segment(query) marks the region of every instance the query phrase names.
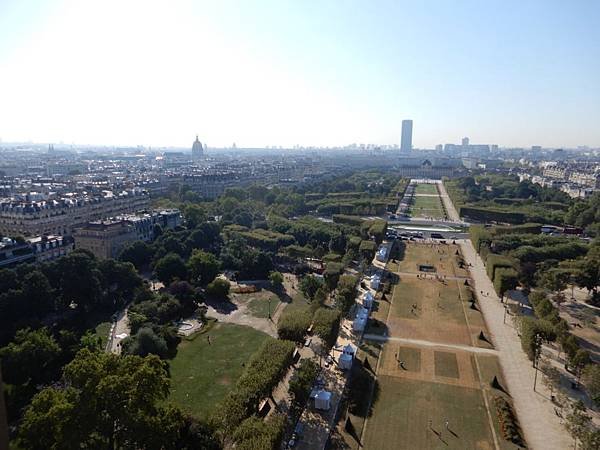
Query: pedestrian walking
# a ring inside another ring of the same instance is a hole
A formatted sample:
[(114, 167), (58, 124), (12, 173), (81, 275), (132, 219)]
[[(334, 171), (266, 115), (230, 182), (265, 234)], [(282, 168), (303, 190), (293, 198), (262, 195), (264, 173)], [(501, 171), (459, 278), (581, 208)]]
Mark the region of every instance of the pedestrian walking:
[(449, 422), (447, 419), (445, 422), (445, 426), (448, 431), (449, 428)]

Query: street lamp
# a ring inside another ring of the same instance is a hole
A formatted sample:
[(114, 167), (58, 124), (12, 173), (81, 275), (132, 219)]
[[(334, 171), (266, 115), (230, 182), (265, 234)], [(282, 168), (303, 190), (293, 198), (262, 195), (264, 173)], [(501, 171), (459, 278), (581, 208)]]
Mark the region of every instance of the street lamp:
[(540, 335), (536, 334), (534, 338), (535, 342), (535, 348), (534, 361), (535, 373), (533, 390), (535, 391), (536, 389), (538, 370), (538, 365), (539, 359), (541, 355), (541, 349), (542, 339)]
[(271, 315), (271, 308), (270, 310), (271, 302), (271, 297), (269, 297), (268, 300), (268, 319), (271, 320), (272, 320)]

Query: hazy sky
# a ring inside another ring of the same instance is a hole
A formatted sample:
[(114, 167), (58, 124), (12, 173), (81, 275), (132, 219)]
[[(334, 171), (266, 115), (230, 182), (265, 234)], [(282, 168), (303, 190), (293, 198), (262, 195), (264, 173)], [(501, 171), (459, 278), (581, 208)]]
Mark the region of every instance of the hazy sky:
[(496, 143), (502, 146), (553, 146), (600, 145), (600, 1), (456, 0), (435, 1), (321, 0), (225, 1), (79, 0), (67, 1), (0, 0), (0, 135), (1, 139), (129, 145), (190, 145), (196, 134), (210, 146), (314, 145), (339, 145), (353, 143), (391, 144), (400, 142), (401, 119), (414, 119), (414, 146), (429, 147), (469, 136), (472, 143)]

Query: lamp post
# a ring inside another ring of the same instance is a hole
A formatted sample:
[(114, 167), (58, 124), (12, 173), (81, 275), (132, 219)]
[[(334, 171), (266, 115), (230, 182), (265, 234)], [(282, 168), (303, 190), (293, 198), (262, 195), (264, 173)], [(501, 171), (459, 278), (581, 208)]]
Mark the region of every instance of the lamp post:
[(533, 390), (536, 391), (537, 378), (538, 372), (538, 365), (539, 359), (541, 355), (541, 349), (542, 339), (540, 335), (536, 334), (534, 338), (536, 347), (535, 346), (534, 363), (535, 370), (534, 383)]
[(268, 319), (271, 320), (272, 320), (271, 315), (271, 308), (270, 310), (271, 302), (271, 297), (269, 297), (268, 300)]

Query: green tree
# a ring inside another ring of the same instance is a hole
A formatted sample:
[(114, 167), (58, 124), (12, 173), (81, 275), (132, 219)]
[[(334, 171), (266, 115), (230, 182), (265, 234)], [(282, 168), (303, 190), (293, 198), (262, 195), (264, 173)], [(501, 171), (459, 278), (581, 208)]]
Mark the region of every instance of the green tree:
[(154, 255), (152, 247), (142, 240), (137, 240), (124, 247), (119, 256), (119, 260), (132, 263), (138, 270), (150, 264)]
[(319, 279), (311, 275), (306, 275), (308, 276), (303, 277), (299, 284), (299, 288), (302, 293), (306, 298), (310, 300), (314, 299), (314, 297), (317, 291), (323, 284)]
[(235, 448), (241, 450), (276, 449), (280, 447), (286, 423), (286, 417), (280, 414), (276, 414), (265, 420), (256, 416), (246, 419), (238, 426), (233, 435), (233, 439), (235, 443)]
[(333, 309), (321, 307), (316, 310), (313, 319), (314, 328), (313, 329), (315, 334), (321, 338), (327, 348), (330, 348), (334, 345), (339, 333), (339, 325), (341, 317), (340, 311)]
[(600, 365), (596, 364), (589, 364), (584, 368), (583, 373), (582, 380), (585, 387), (590, 397), (594, 402), (598, 406), (600, 406)]
[(229, 295), (230, 287), (230, 283), (228, 280), (221, 278), (217, 278), (206, 286), (206, 290), (207, 294), (217, 298), (225, 298)]
[(55, 308), (55, 297), (54, 292), (47, 277), (43, 273), (38, 270), (34, 270), (28, 274), (23, 278), (22, 285), (23, 299), (27, 304), (28, 313), (40, 317), (44, 316)]
[(206, 285), (215, 279), (219, 272), (220, 262), (213, 254), (197, 249), (195, 249), (188, 261), (187, 266), (192, 281), (202, 285)]
[(64, 369), (64, 387), (48, 387), (36, 394), (24, 415), (19, 434), (21, 447), (53, 450), (64, 449), (97, 448), (143, 448), (152, 449), (169, 448), (177, 440), (184, 422), (182, 412), (163, 404), (169, 393), (169, 380), (165, 364), (157, 357), (120, 356), (83, 349)]
[(170, 253), (157, 261), (154, 270), (156, 277), (165, 284), (168, 284), (176, 279), (186, 279), (187, 275), (187, 268), (182, 258), (178, 254)]
[(182, 211), (184, 216), (187, 227), (191, 229), (195, 229), (199, 225), (207, 220), (207, 214), (205, 209), (201, 206), (197, 204), (189, 203), (184, 206)]
[(150, 328), (140, 328), (136, 334), (125, 339), (122, 344), (122, 349), (125, 354), (135, 355), (143, 357), (152, 354), (156, 355), (162, 358), (166, 358), (168, 349), (165, 339), (159, 336)]
[(354, 305), (357, 294), (356, 286), (358, 281), (357, 277), (350, 275), (342, 275), (339, 281), (337, 291), (336, 301), (338, 306), (342, 312), (347, 313), (352, 307)]
[(17, 331), (13, 342), (0, 349), (0, 357), (4, 381), (8, 383), (20, 385), (29, 383), (36, 384), (51, 380), (58, 374), (58, 359), (61, 353), (61, 348), (45, 327), (34, 331), (28, 328)]
[(309, 397), (310, 391), (319, 372), (319, 367), (317, 363), (311, 359), (303, 359), (301, 362), (299, 367), (289, 384), (289, 391), (295, 404), (299, 407), (301, 407), (305, 404)]
[(576, 401), (571, 406), (570, 411), (566, 418), (566, 427), (569, 432), (576, 442), (584, 439), (589, 430), (591, 419), (589, 415), (587, 414), (585, 406), (582, 401)]
[(284, 280), (283, 276), (280, 272), (276, 271), (272, 271), (269, 275), (269, 280), (274, 289), (279, 290), (277, 289), (281, 289)]

